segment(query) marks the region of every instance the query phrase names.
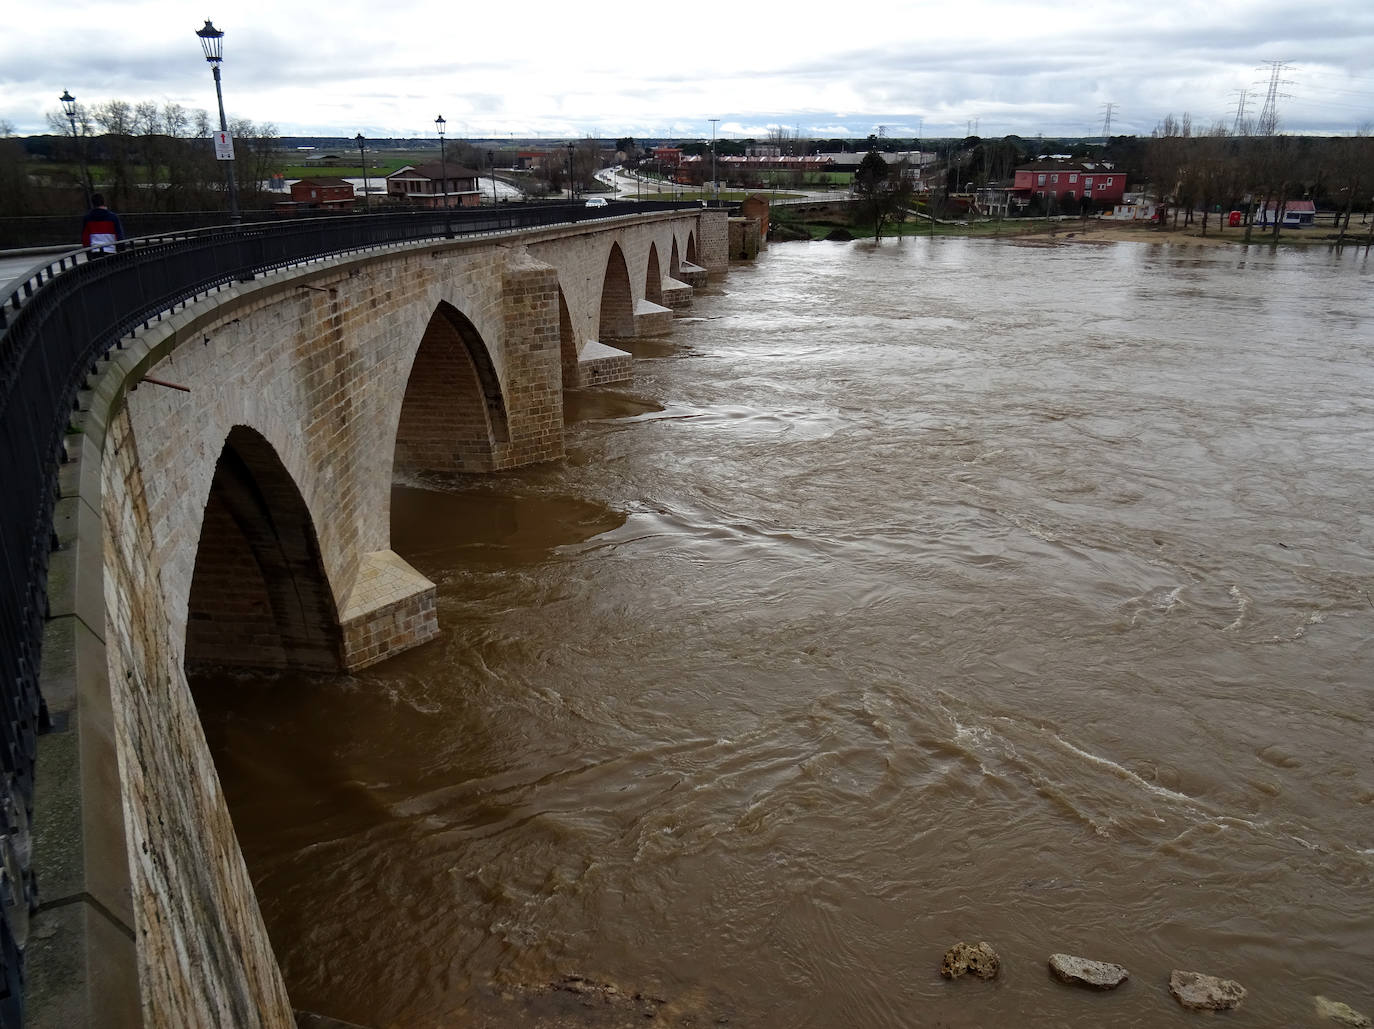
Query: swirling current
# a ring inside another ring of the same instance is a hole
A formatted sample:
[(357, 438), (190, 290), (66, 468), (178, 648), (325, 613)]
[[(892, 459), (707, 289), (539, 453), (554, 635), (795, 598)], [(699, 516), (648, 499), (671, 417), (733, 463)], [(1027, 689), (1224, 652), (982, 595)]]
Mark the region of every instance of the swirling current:
[[(392, 546), (439, 586), (440, 640), (353, 676), (215, 675), (196, 681), (197, 701), (294, 1005), (369, 1026), (653, 1024), (785, 1027), (1146, 1027), (1193, 1024), (1164, 988), (1173, 967), (1241, 981), (1245, 1025), (1309, 1025), (1317, 994), (1374, 1013), (1374, 262), (1364, 250), (1188, 249), (1143, 244), (1029, 246), (945, 239), (776, 245), (704, 292), (667, 337), (637, 341), (633, 383), (567, 395), (567, 460), (494, 476), (396, 486)], [(1056, 950), (1124, 964), (1132, 980), (1106, 995), (1054, 983), (1044, 962)], [(940, 956), (958, 939), (992, 943), (1004, 966), (995, 982), (940, 979)], [(615, 995), (546, 990), (574, 975), (616, 988)]]

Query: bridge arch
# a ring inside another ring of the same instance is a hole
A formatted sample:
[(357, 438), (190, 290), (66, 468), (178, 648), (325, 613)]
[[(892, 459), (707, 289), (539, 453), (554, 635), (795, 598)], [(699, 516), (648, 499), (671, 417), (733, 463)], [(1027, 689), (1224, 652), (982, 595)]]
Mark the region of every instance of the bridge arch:
[(635, 333), (633, 294), (626, 259), (619, 242), (613, 242), (608, 255), (601, 294), (598, 333), (600, 340), (634, 337)]
[(270, 443), (255, 429), (239, 424), (230, 430), (217, 461), (205, 505), (188, 600), (184, 648), (185, 666), (217, 665), (338, 671), (343, 665), (343, 643), (335, 601), (324, 566), (314, 522), (300, 490)]
[(689, 230), (686, 241), (685, 248), (687, 262), (696, 265), (701, 263), (698, 259), (697, 249), (695, 235)]
[(510, 439), (506, 405), (499, 378), (490, 352), (478, 329), (469, 318), (447, 301), (441, 301), (430, 317), (412, 363), (400, 409), (396, 434), (393, 476), (429, 472), (489, 472), (496, 467), (498, 449)]
[(675, 234), (672, 239), (669, 269), (669, 276), (675, 279), (679, 278), (681, 269), (681, 262), (678, 242)]
[(646, 265), (645, 286), (645, 299), (660, 306), (663, 302), (662, 283), (662, 276), (658, 254), (657, 245), (651, 241)]
[(565, 388), (574, 388), (579, 385), (578, 367), (579, 353), (578, 343), (565, 293), (560, 285), (558, 291), (559, 345), (562, 383)]

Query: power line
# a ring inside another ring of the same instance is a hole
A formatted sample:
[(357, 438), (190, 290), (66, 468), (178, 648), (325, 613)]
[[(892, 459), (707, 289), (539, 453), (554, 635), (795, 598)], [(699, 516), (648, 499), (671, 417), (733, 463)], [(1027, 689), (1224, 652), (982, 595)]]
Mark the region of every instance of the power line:
[(1106, 102), (1100, 106), (1105, 113), (1102, 133), (1104, 140), (1110, 138), (1110, 130), (1112, 115), (1118, 105), (1113, 102)]
[(1270, 75), (1263, 107), (1257, 123), (1256, 130), (1258, 135), (1276, 135), (1279, 121), (1277, 103), (1280, 98), (1292, 99), (1291, 95), (1279, 91), (1279, 86), (1292, 84), (1292, 80), (1282, 78), (1283, 72), (1291, 66), (1282, 61), (1266, 62), (1270, 70)]
[(1232, 130), (1232, 135), (1249, 135), (1249, 122), (1246, 116), (1246, 106), (1251, 92), (1247, 89), (1240, 89), (1232, 92), (1237, 98)]

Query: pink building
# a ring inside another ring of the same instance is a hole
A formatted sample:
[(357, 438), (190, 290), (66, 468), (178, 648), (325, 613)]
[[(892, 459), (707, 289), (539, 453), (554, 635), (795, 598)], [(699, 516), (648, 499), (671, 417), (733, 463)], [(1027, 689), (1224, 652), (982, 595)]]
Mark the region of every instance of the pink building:
[(1099, 206), (1122, 203), (1127, 175), (1106, 165), (1080, 162), (1044, 161), (1016, 168), (1013, 190), (1021, 199), (1028, 199), (1032, 196), (1051, 198), (1061, 205), (1086, 199)]

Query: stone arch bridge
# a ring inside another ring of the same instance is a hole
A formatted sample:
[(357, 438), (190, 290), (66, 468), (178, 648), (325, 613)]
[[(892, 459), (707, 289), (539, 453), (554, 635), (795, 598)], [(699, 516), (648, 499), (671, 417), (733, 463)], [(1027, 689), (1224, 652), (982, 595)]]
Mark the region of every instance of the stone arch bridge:
[(187, 684), (187, 662), (354, 670), (421, 643), (437, 633), (434, 587), (389, 548), (392, 478), (413, 473), (492, 471), (563, 456), (563, 390), (630, 378), (632, 359), (615, 340), (665, 332), (708, 275), (727, 271), (728, 219), (725, 210), (690, 208), (472, 237), (433, 238), (318, 258), (191, 296), (167, 316), (138, 328), (88, 374), (65, 437), (40, 684), (53, 730), (37, 737), (33, 866), (38, 870), (38, 906), (27, 931), (28, 1025), (290, 1026), (294, 1023)]

